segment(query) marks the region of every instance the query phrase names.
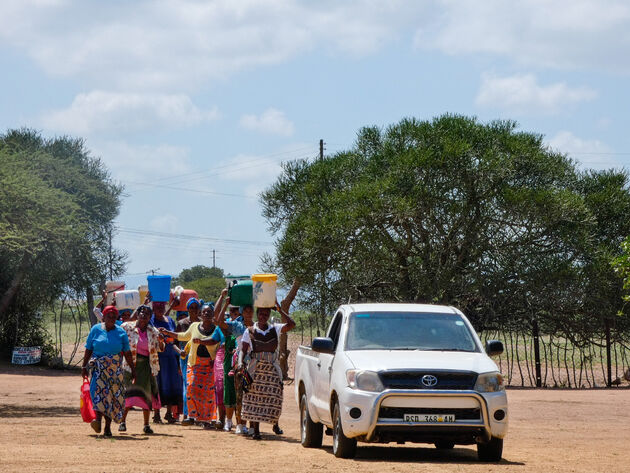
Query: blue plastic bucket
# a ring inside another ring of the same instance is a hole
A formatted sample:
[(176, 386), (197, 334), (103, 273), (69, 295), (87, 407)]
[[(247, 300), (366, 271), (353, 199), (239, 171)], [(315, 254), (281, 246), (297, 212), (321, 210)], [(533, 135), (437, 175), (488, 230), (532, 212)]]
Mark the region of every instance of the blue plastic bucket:
[(147, 277), (148, 285), (148, 289), (151, 294), (152, 301), (161, 302), (168, 302), (170, 299), (170, 295), (171, 275), (151, 275)]

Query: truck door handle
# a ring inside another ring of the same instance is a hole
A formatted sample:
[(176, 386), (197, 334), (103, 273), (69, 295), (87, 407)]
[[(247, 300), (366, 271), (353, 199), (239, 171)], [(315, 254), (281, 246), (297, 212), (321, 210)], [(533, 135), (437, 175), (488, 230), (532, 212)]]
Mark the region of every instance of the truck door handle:
[(318, 361), (317, 363), (317, 367), (320, 368), (321, 368), (321, 361)]

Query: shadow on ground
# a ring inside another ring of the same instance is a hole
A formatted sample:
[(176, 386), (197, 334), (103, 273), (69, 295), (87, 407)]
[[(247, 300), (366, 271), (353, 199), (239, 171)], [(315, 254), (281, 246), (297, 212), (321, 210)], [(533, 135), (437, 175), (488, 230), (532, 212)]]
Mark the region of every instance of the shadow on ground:
[[(500, 462), (487, 463), (478, 461), (476, 449), (474, 446), (470, 448), (455, 448), (448, 450), (439, 450), (434, 448), (406, 447), (366, 446), (359, 446), (354, 461), (361, 462), (413, 462), (434, 463), (457, 464), (471, 464), (508, 465), (525, 466), (525, 463), (512, 461), (503, 458)], [(332, 456), (332, 447), (325, 447), (325, 448)]]
[(2, 404), (4, 405), (0, 405), (0, 418), (40, 417), (77, 417), (81, 415), (78, 407), (50, 406), (50, 407), (14, 405)]

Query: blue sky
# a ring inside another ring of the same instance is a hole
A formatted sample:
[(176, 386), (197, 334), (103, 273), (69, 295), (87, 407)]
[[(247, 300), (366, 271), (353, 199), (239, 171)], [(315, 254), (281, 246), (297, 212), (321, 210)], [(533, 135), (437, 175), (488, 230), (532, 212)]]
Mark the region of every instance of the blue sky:
[(320, 137), (326, 141), (326, 154), (350, 147), (360, 126), (386, 126), (410, 115), (425, 120), (447, 112), (473, 115), (485, 120), (510, 117), (525, 130), (543, 134), (548, 145), (570, 155), (585, 168), (627, 167), (630, 163), (630, 139), (626, 130), (630, 108), (630, 2), (617, 0), (524, 0), (517, 3), (495, 0), (373, 1), (213, 1), (106, 2), (57, 0), (3, 0), (0, 4), (0, 130), (30, 126), (49, 136), (67, 134), (85, 138), (87, 145), (126, 187), (115, 244), (129, 253), (128, 279), (135, 282), (145, 271), (159, 267), (161, 273), (174, 274), (195, 264), (211, 265), (212, 250), (216, 249), (217, 265), (234, 274), (257, 272), (262, 251), (273, 251), (273, 238), (262, 216), (257, 194), (276, 179), (282, 160), (316, 157)]

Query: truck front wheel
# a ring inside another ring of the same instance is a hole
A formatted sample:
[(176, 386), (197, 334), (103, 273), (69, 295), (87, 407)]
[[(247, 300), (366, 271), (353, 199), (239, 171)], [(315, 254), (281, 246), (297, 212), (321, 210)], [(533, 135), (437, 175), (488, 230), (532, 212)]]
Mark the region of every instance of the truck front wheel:
[(357, 440), (354, 438), (349, 438), (344, 435), (342, 427), (340, 408), (338, 402), (335, 402), (333, 413), (333, 452), (336, 457), (341, 458), (352, 458), (356, 455)]
[(301, 444), (306, 448), (316, 448), (321, 447), (322, 443), (323, 429), (323, 425), (320, 423), (313, 422), (308, 411), (308, 406), (306, 394), (302, 394), (300, 401), (300, 415), (301, 437)]
[(478, 458), (480, 461), (491, 462), (497, 462), (501, 460), (503, 447), (503, 439), (492, 437), (490, 441), (486, 443), (478, 443), (477, 446)]

